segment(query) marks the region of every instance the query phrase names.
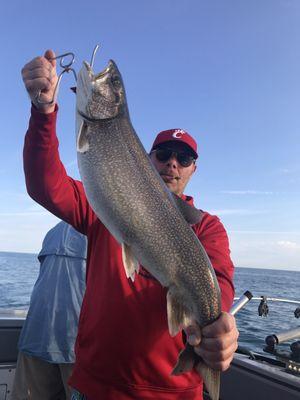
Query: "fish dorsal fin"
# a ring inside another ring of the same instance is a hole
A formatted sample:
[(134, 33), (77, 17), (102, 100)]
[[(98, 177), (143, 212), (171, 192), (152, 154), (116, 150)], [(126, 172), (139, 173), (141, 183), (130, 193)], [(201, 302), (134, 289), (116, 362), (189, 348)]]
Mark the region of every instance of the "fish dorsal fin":
[(89, 144), (87, 132), (87, 125), (85, 121), (83, 120), (82, 120), (79, 126), (79, 129), (77, 137), (77, 151), (80, 153), (84, 153), (88, 151), (89, 149)]
[(127, 278), (130, 278), (133, 282), (135, 278), (135, 273), (139, 273), (139, 263), (133, 254), (130, 247), (126, 243), (122, 243), (122, 258), (125, 271)]
[(172, 194), (173, 198), (178, 208), (185, 219), (191, 226), (200, 222), (203, 216), (203, 212), (200, 210), (189, 204), (181, 198), (175, 194), (173, 192)]

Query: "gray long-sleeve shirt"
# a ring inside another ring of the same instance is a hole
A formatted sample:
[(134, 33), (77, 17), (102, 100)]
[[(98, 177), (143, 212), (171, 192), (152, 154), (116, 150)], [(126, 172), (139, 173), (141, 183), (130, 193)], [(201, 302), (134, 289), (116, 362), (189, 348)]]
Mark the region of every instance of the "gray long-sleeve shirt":
[(38, 256), (40, 263), (40, 272), (32, 293), (27, 317), (20, 336), (19, 345), (19, 350), (29, 355), (34, 356), (53, 363), (71, 363), (75, 361), (74, 348), (77, 331), (79, 315), (85, 289), (85, 274), (87, 243), (86, 237), (64, 222), (60, 222), (48, 232), (44, 239), (42, 249)]

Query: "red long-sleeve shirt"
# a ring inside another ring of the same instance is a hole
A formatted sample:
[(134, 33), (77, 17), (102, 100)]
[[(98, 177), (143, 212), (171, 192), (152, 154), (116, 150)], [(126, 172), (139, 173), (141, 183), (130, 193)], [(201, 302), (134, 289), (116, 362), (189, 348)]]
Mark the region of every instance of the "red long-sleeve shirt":
[[(33, 108), (24, 148), (24, 166), (27, 189), (30, 196), (51, 212), (88, 236), (87, 281), (86, 291), (81, 311), (76, 348), (76, 363), (70, 384), (91, 400), (127, 400), (131, 399), (182, 400), (202, 399), (202, 380), (195, 371), (177, 377), (169, 375), (176, 362), (178, 354), (183, 347), (181, 333), (174, 338), (169, 335), (167, 323), (166, 302), (166, 290), (149, 274), (143, 269), (133, 282), (126, 277), (122, 261), (121, 247), (96, 216), (89, 205), (81, 182), (73, 179), (67, 175), (59, 157), (56, 129), (56, 112), (46, 115), (40, 113)], [(202, 221), (193, 227), (208, 255), (216, 272), (222, 295), (222, 309), (228, 311), (232, 303), (234, 291), (232, 282), (233, 268), (226, 231), (218, 218), (205, 212)], [(192, 198), (186, 197), (187, 201), (192, 202)]]

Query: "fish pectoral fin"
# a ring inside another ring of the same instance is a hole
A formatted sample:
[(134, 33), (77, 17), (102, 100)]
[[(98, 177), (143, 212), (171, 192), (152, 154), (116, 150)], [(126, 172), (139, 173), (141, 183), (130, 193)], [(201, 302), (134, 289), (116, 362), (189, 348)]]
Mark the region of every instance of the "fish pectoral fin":
[(179, 354), (177, 362), (171, 374), (176, 376), (192, 370), (195, 364), (196, 358), (197, 357), (192, 345), (188, 344), (187, 342), (185, 347)]
[(89, 149), (89, 143), (87, 131), (87, 125), (85, 121), (83, 119), (79, 127), (79, 131), (77, 137), (77, 145), (76, 143), (77, 151), (80, 153), (84, 153), (88, 151)]
[(220, 371), (213, 370), (213, 369), (209, 367), (201, 360), (196, 364), (195, 368), (198, 373), (202, 376), (205, 386), (210, 396), (211, 400), (219, 400), (220, 386)]
[(178, 196), (176, 194), (172, 193), (173, 198), (178, 208), (185, 219), (189, 224), (193, 225), (200, 222), (203, 216), (203, 212), (200, 210), (189, 204)]
[(167, 295), (167, 310), (168, 324), (169, 332), (172, 337), (176, 336), (182, 329), (192, 324), (193, 322), (189, 309), (185, 306), (185, 302), (180, 293), (175, 289), (169, 288)]
[(133, 254), (130, 247), (126, 243), (122, 243), (122, 258), (125, 271), (127, 278), (130, 278), (133, 282), (135, 278), (135, 273), (139, 273), (139, 263)]

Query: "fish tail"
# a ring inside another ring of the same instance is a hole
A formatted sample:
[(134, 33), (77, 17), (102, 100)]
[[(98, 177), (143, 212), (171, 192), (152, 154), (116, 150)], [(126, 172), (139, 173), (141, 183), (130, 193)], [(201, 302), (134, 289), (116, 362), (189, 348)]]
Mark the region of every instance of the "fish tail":
[(213, 369), (209, 367), (201, 360), (196, 364), (195, 368), (197, 371), (202, 377), (206, 388), (208, 392), (211, 399), (212, 400), (219, 400), (220, 388), (220, 371), (213, 370)]
[[(220, 384), (220, 372), (214, 370), (207, 366), (199, 356), (195, 352), (193, 346), (188, 343), (186, 343), (185, 347), (179, 354), (177, 362), (171, 374), (176, 376), (190, 371), (194, 368), (202, 377), (207, 390), (212, 400), (219, 400)], [(175, 336), (180, 330), (193, 325), (197, 328), (194, 323), (191, 313), (184, 300), (181, 293), (175, 288), (170, 287), (167, 296), (167, 303), (168, 321), (169, 331), (172, 336)], [(200, 327), (197, 334), (201, 337)]]
[(176, 376), (190, 371), (194, 368), (202, 377), (206, 388), (210, 396), (211, 400), (219, 400), (220, 384), (220, 372), (213, 369), (207, 366), (199, 356), (195, 353), (193, 348), (194, 347), (187, 343), (185, 347), (179, 354), (177, 362), (171, 374)]

